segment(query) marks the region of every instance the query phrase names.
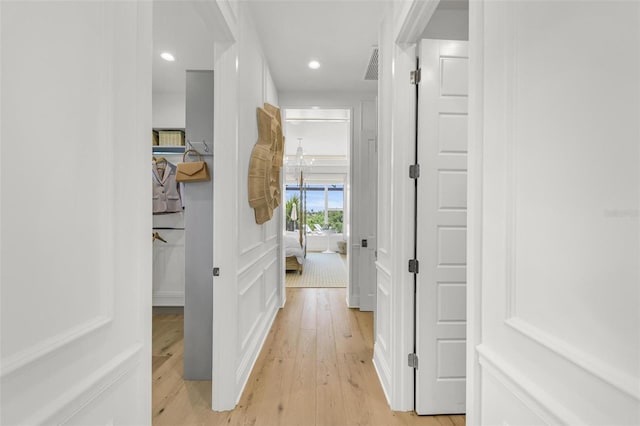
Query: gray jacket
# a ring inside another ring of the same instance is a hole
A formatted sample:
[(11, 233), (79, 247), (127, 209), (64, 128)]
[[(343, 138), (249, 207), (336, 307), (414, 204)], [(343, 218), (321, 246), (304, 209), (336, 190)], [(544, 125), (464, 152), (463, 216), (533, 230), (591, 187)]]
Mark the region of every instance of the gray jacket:
[(153, 214), (179, 212), (183, 210), (180, 188), (176, 180), (176, 166), (168, 161), (164, 170), (158, 168), (156, 161), (152, 161), (153, 203)]

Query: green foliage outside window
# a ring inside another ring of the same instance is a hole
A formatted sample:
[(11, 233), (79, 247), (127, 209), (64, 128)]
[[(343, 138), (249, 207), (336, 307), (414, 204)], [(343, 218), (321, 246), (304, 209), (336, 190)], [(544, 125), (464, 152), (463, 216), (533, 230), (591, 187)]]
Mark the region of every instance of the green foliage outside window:
[[(331, 209), (328, 213), (329, 226), (338, 233), (343, 233), (343, 211), (331, 211)], [(324, 212), (322, 211), (316, 212), (312, 211), (307, 213), (307, 225), (312, 229), (310, 230), (315, 230), (314, 224), (317, 224), (324, 228)]]

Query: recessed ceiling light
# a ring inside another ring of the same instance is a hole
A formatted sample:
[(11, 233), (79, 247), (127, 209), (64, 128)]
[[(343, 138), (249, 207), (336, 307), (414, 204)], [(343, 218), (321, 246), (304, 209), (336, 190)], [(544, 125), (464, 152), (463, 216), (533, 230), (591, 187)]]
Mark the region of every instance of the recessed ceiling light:
[(167, 61), (175, 61), (175, 57), (170, 53), (168, 52), (164, 52), (160, 54), (161, 58)]
[(320, 67), (320, 63), (318, 61), (314, 60), (313, 60), (308, 63), (308, 67), (312, 69), (318, 69)]

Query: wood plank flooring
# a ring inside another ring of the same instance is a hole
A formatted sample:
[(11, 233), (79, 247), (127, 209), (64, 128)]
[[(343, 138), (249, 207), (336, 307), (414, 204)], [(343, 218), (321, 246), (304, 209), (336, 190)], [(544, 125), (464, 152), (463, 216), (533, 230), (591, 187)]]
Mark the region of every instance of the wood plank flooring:
[(153, 387), (152, 416), (154, 425), (268, 425), (326, 425), (331, 426), (354, 425), (381, 425), (465, 426), (465, 416), (418, 416), (411, 412), (394, 412), (389, 409), (372, 363), (373, 345), (373, 315), (346, 308), (345, 288), (287, 288), (287, 305), (278, 314), (237, 407), (233, 411), (216, 412), (210, 411), (211, 381), (182, 381), (183, 365), (183, 315), (153, 315)]

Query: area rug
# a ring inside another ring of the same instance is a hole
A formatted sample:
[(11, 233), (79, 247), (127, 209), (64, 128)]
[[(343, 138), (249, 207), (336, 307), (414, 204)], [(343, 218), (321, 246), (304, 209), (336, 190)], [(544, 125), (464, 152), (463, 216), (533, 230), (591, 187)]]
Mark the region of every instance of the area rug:
[(286, 272), (286, 287), (346, 287), (348, 282), (348, 273), (346, 265), (346, 257), (336, 253), (330, 254), (308, 252), (302, 274), (298, 274), (298, 272)]

